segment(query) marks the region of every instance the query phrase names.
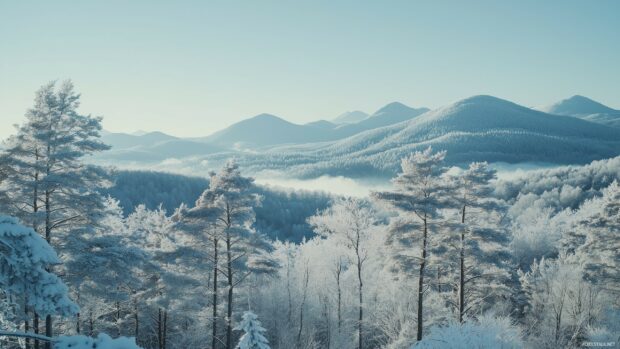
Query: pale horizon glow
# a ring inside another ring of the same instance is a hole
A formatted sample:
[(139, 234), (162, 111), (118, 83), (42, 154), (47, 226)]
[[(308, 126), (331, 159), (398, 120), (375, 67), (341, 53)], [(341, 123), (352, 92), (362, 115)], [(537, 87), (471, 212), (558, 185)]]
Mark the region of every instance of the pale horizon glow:
[(113, 1), (93, 2), (32, 0), (0, 2), (0, 104), (0, 140), (15, 132), (9, 125), (22, 122), (25, 111), (31, 107), (35, 90), (50, 80), (72, 79), (82, 96), (81, 112), (104, 116), (103, 128), (112, 132), (159, 131), (182, 137), (206, 136), (239, 121), (261, 113), (270, 113), (299, 124), (336, 117), (343, 112), (357, 110), (371, 113), (389, 102), (398, 101), (410, 106), (435, 108), (473, 95), (489, 94), (531, 107), (547, 105), (579, 93), (619, 110), (620, 72), (620, 25), (616, 18), (620, 10), (619, 1), (483, 1), (393, 2), (337, 1), (291, 2), (267, 0), (258, 2), (228, 1)]

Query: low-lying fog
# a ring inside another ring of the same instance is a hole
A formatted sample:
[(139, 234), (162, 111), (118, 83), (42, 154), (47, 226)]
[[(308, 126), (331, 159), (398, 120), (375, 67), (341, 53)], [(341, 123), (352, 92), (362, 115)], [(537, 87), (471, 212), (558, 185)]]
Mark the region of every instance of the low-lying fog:
[[(312, 179), (299, 179), (287, 177), (284, 173), (269, 171), (271, 172), (261, 172), (255, 176), (257, 183), (275, 187), (299, 189), (305, 190), (330, 192), (336, 194), (349, 196), (362, 197), (366, 196), (372, 191), (388, 190), (392, 187), (389, 179), (381, 178), (372, 178), (356, 179), (340, 176), (336, 177), (330, 176), (323, 176)], [(530, 163), (513, 164), (501, 163), (495, 163), (490, 165), (497, 170), (498, 179), (510, 180), (526, 176), (529, 172), (559, 166), (552, 164)], [(449, 172), (459, 172), (460, 168), (454, 167)]]

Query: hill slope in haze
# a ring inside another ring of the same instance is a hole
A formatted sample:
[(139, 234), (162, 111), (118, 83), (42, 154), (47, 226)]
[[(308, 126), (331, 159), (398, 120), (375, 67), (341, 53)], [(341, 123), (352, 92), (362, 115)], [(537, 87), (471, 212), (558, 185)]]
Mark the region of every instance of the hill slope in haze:
[(463, 164), (474, 161), (505, 162), (511, 163), (530, 162), (540, 162), (558, 164), (582, 164), (595, 160), (613, 157), (620, 154), (620, 132), (606, 126), (572, 117), (552, 115), (491, 96), (474, 96), (442, 108), (427, 112), (411, 120), (368, 131), (334, 142), (300, 146), (281, 146), (259, 154), (248, 155), (242, 154), (237, 156), (242, 165), (257, 170), (265, 169), (284, 170), (298, 177), (317, 177), (323, 175), (340, 175), (356, 177), (376, 175), (391, 176), (398, 172), (400, 159), (412, 152), (431, 146), (438, 150), (448, 150), (446, 161), (450, 164)]
[(329, 139), (324, 125), (318, 124), (299, 125), (287, 121), (271, 114), (261, 114), (254, 117), (236, 123), (227, 128), (202, 139), (204, 142), (228, 147), (262, 146), (287, 143), (302, 143), (322, 141)]
[(141, 166), (129, 166), (133, 168), (155, 168), (186, 173), (203, 172), (219, 167), (226, 160), (235, 157), (244, 170), (254, 174), (258, 171), (273, 170), (294, 177), (313, 178), (325, 175), (355, 177), (390, 177), (398, 172), (401, 159), (412, 152), (431, 146), (436, 150), (448, 150), (447, 163), (461, 165), (474, 161), (517, 163), (580, 164), (620, 155), (620, 132), (615, 128), (572, 116), (553, 115), (490, 96), (474, 96), (435, 110), (422, 113), (423, 109), (413, 109), (398, 103), (390, 104), (359, 123), (336, 125), (325, 120), (303, 125), (296, 125), (271, 115), (262, 115), (236, 124), (205, 139), (197, 140), (174, 139), (152, 144), (147, 147), (135, 146), (112, 153), (115, 160), (139, 157), (154, 161), (175, 157), (175, 162), (159, 164), (155, 167)]
[(112, 147), (111, 150), (96, 155), (95, 159), (102, 161), (124, 161), (147, 162), (159, 161), (171, 158), (176, 158), (192, 156), (202, 156), (224, 150), (216, 146), (186, 139), (176, 137), (160, 132), (153, 132), (142, 134), (134, 134), (102, 132), (102, 141)]
[(352, 111), (346, 112), (333, 119), (332, 122), (335, 124), (343, 124), (356, 123), (361, 121), (369, 117), (370, 115), (364, 112), (360, 111), (356, 110), (358, 111)]
[(563, 100), (547, 107), (541, 108), (541, 110), (551, 114), (573, 116), (586, 120), (606, 125), (620, 128), (620, 110), (616, 110), (586, 97), (578, 95)]
[(349, 123), (333, 123), (323, 120), (301, 125), (295, 124), (273, 115), (263, 114), (238, 122), (223, 130), (217, 132), (212, 135), (202, 138), (201, 141), (222, 147), (235, 148), (260, 147), (287, 144), (298, 144), (338, 140), (369, 130), (390, 125), (417, 117), (428, 110), (427, 108), (412, 108), (395, 101), (380, 109), (376, 113), (357, 122)]

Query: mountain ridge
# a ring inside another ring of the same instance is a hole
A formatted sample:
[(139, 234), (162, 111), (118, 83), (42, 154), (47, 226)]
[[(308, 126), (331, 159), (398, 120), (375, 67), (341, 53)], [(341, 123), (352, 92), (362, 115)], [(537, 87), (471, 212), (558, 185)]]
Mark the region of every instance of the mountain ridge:
[(590, 98), (579, 95), (575, 95), (569, 98), (564, 99), (549, 106), (540, 108), (540, 110), (547, 112), (551, 114), (571, 116), (590, 121), (609, 126), (620, 128), (620, 111), (607, 106)]
[(332, 141), (348, 137), (361, 132), (376, 128), (390, 125), (416, 117), (429, 110), (425, 108), (412, 108), (396, 101), (380, 108), (377, 112), (358, 122), (337, 124), (324, 120), (320, 120), (302, 125), (293, 123), (272, 114), (260, 114), (236, 123), (224, 129), (205, 137), (200, 138), (200, 141), (223, 147), (260, 147), (287, 144), (297, 144)]
[(481, 95), (470, 97), (425, 113), (407, 121), (367, 131), (336, 141), (318, 144), (293, 147), (281, 146), (257, 155), (240, 155), (241, 164), (252, 168), (253, 172), (265, 169), (264, 164), (270, 164), (268, 169), (285, 171), (292, 176), (307, 178), (319, 177), (324, 175), (357, 177), (371, 175), (392, 176), (399, 171), (400, 159), (412, 152), (431, 146), (438, 150), (447, 150), (447, 164), (462, 165), (474, 161), (503, 162), (511, 163), (534, 162), (561, 164), (579, 164), (620, 155), (620, 132), (600, 124), (570, 116), (552, 115), (492, 96)]
[(370, 117), (370, 115), (362, 111), (356, 110), (352, 111), (348, 111), (344, 113), (341, 114), (335, 118), (334, 118), (330, 121), (335, 124), (343, 124), (356, 123), (361, 121), (369, 117)]

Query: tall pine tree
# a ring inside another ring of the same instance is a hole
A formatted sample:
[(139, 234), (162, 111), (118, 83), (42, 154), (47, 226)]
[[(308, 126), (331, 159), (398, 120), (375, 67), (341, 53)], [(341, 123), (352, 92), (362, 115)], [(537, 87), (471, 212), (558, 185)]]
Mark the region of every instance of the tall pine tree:
[[(18, 128), (17, 134), (9, 139), (6, 155), (8, 171), (6, 193), (11, 197), (13, 213), (27, 222), (51, 244), (60, 247), (61, 236), (55, 236), (56, 232), (66, 233), (77, 227), (81, 228), (95, 226), (103, 211), (103, 201), (97, 190), (104, 182), (105, 174), (101, 169), (86, 165), (81, 161), (85, 156), (110, 148), (99, 140), (101, 128), (101, 118), (78, 113), (80, 95), (75, 92), (71, 81), (65, 81), (57, 89), (56, 82), (47, 83), (36, 92), (34, 105), (26, 114), (26, 122)], [(52, 319), (49, 314), (46, 318), (45, 334), (52, 337)], [(35, 312), (35, 324), (39, 320)], [(50, 349), (50, 344), (46, 342), (46, 348)]]
[(447, 207), (448, 201), (447, 188), (444, 175), (446, 171), (443, 165), (446, 151), (434, 153), (430, 147), (423, 151), (415, 152), (401, 161), (402, 172), (392, 180), (394, 191), (375, 192), (371, 195), (378, 201), (384, 203), (398, 211), (399, 217), (391, 222), (389, 234), (387, 241), (393, 251), (393, 256), (400, 267), (401, 272), (417, 269), (418, 286), (417, 293), (417, 341), (421, 340), (423, 336), (424, 297), (431, 239), (438, 233), (441, 215), (441, 209)]
[(441, 237), (441, 264), (447, 265), (445, 269), (455, 271), (449, 279), (454, 281), (451, 288), (456, 290), (456, 300), (450, 303), (455, 306), (458, 321), (462, 323), (467, 315), (475, 310), (479, 311), (485, 305), (508, 293), (507, 281), (510, 256), (508, 249), (510, 238), (506, 230), (499, 226), (504, 206), (500, 201), (492, 197), (492, 180), (496, 178), (496, 172), (488, 167), (487, 163), (472, 163), (469, 167), (451, 179), (453, 197), (451, 203), (458, 211), (458, 223), (451, 225)]
[[(232, 335), (235, 298), (234, 294), (235, 288), (245, 280), (250, 274), (272, 272), (277, 265), (268, 253), (272, 248), (271, 244), (264, 236), (253, 229), (253, 225), (255, 221), (254, 207), (260, 204), (260, 197), (252, 192), (253, 179), (241, 175), (238, 165), (230, 160), (219, 173), (211, 173), (209, 188), (203, 192), (197, 203), (197, 211), (207, 207), (209, 212), (205, 217), (205, 225), (217, 230), (211, 238), (220, 238), (222, 246), (222, 260), (221, 268), (214, 264), (224, 277), (227, 288), (226, 337), (225, 341), (227, 349), (233, 349)], [(214, 241), (214, 247), (218, 245)]]

